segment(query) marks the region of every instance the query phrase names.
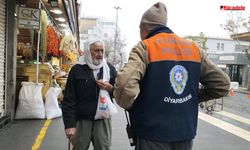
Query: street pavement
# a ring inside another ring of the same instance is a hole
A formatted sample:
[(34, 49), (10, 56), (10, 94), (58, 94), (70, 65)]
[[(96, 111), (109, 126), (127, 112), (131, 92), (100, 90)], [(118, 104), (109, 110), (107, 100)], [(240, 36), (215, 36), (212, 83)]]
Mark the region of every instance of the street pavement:
[[(224, 98), (224, 102), (223, 111), (221, 111), (221, 106), (217, 104), (214, 111), (210, 112), (200, 108), (200, 112), (198, 124), (197, 135), (194, 140), (193, 150), (250, 150), (250, 99), (246, 97), (246, 94), (242, 93), (235, 93), (235, 96), (231, 97), (228, 96)], [(32, 145), (38, 145), (40, 150), (67, 150), (68, 146), (68, 142), (65, 136), (62, 118), (57, 118), (52, 120), (48, 127), (46, 132), (41, 130), (43, 127), (46, 120), (16, 120), (6, 126), (0, 130), (0, 150), (28, 150), (32, 149)], [(119, 113), (113, 116), (112, 121), (113, 129), (112, 146), (112, 150), (132, 150), (135, 148), (130, 146), (125, 129), (126, 127), (126, 120), (124, 112), (120, 107), (119, 109)], [(42, 133), (44, 137), (38, 136)], [(93, 150), (92, 145), (89, 150)], [(219, 103), (218, 99), (215, 103)]]

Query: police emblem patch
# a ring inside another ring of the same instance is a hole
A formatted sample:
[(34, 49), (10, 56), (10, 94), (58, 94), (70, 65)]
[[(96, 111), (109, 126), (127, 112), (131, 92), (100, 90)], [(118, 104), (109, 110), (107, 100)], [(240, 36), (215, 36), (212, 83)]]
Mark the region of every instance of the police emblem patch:
[(186, 69), (186, 68), (182, 67), (184, 66), (178, 65), (176, 65), (171, 69), (170, 74), (170, 79), (171, 85), (175, 93), (178, 95), (182, 94), (185, 88), (188, 77), (188, 73)]

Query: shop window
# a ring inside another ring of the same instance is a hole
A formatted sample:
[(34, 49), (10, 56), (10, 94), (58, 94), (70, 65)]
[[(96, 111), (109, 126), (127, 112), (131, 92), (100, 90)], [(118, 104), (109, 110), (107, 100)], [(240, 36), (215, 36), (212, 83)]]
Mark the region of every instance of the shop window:
[(88, 34), (88, 30), (84, 30), (83, 33), (84, 34)]
[(224, 51), (224, 43), (220, 43), (221, 45), (220, 44), (221, 47), (221, 51)]
[(246, 51), (249, 47), (250, 46), (244, 45), (236, 44), (235, 47), (235, 51), (245, 52), (245, 49)]
[(229, 76), (231, 81), (239, 82), (239, 85), (242, 85), (243, 68), (243, 67), (242, 65), (238, 65), (234, 64), (236, 65), (229, 65)]
[(93, 30), (91, 29), (89, 29), (88, 32), (88, 34), (93, 34)]
[(217, 43), (217, 50), (220, 51), (224, 51), (224, 43)]
[(220, 48), (220, 43), (217, 43), (217, 50), (221, 49)]

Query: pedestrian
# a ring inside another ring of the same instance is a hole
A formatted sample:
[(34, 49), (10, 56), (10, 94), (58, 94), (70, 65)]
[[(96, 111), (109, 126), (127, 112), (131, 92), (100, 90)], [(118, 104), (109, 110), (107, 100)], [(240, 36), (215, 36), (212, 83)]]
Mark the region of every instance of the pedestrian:
[[(196, 135), (198, 115), (198, 102), (205, 101), (212, 99), (222, 97), (228, 93), (230, 82), (228, 76), (213, 63), (209, 60), (204, 51), (199, 49), (194, 43), (178, 36), (169, 28), (166, 26), (167, 18), (167, 11), (166, 7), (163, 3), (159, 2), (145, 11), (141, 19), (140, 26), (140, 31), (141, 41), (131, 50), (128, 62), (119, 72), (115, 81), (114, 92), (114, 96), (118, 104), (129, 112), (131, 127), (136, 138), (135, 149), (138, 150), (192, 150), (192, 140)], [(200, 83), (205, 87), (201, 90), (198, 89)]]
[[(64, 98), (62, 102), (63, 121), (64, 121), (66, 135), (71, 142), (73, 146), (73, 150), (88, 150), (91, 141), (95, 150), (110, 150), (111, 146), (111, 118), (103, 119), (95, 119), (98, 101), (98, 94), (100, 89), (103, 89), (109, 92), (111, 98), (112, 97), (113, 87), (116, 75), (116, 71), (114, 67), (110, 64), (105, 61), (104, 56), (105, 52), (104, 49), (105, 47), (103, 41), (97, 40), (89, 43), (89, 47), (84, 51), (84, 56), (82, 56), (77, 64), (72, 67), (69, 73), (64, 93)], [(103, 73), (107, 73), (110, 78), (109, 82), (105, 82), (101, 79), (103, 78)]]

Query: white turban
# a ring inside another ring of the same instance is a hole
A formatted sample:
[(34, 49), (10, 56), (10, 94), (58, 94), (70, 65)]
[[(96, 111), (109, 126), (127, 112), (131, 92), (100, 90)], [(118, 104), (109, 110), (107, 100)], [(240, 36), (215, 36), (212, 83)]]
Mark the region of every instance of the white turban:
[[(105, 46), (103, 41), (101, 40), (94, 40), (89, 42), (88, 41), (86, 48), (84, 50), (84, 55), (79, 57), (79, 59), (77, 63), (77, 64), (81, 64), (82, 65), (87, 64), (92, 70), (101, 69), (99, 68), (103, 67), (103, 80), (108, 81), (109, 81), (110, 77), (110, 70), (105, 59), (104, 60), (105, 50)], [(90, 49), (90, 46), (95, 43), (96, 43), (98, 42), (102, 43), (103, 47), (103, 57), (102, 62), (98, 65), (93, 64), (93, 61)]]

